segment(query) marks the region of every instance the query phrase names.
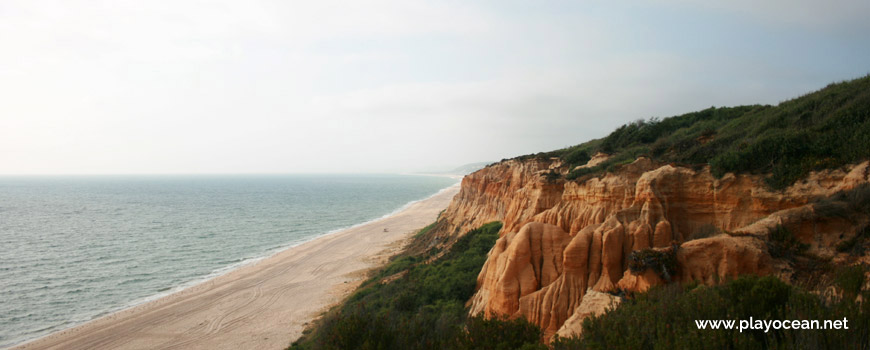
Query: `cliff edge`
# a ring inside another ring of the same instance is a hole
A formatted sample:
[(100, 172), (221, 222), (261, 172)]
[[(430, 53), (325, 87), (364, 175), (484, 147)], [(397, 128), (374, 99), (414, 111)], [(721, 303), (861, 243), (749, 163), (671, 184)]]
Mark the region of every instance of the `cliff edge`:
[[(545, 337), (578, 333), (583, 315), (595, 314), (613, 303), (601, 293), (620, 293), (643, 290), (665, 281), (715, 283), (744, 274), (791, 276), (791, 267), (770, 255), (768, 233), (780, 226), (786, 228), (814, 254), (830, 257), (836, 256), (835, 246), (847, 238), (854, 223), (844, 219), (815, 215), (813, 201), (853, 189), (870, 181), (867, 161), (840, 169), (815, 172), (784, 190), (770, 190), (762, 175), (730, 174), (717, 179), (707, 167), (696, 169), (670, 164), (661, 164), (643, 156), (613, 171), (580, 182), (546, 175), (552, 172), (568, 173), (569, 169), (558, 159), (510, 160), (491, 165), (464, 178), (459, 192), (442, 216), (446, 222), (446, 232), (458, 234), (492, 221), (502, 221), (504, 226), (477, 279), (477, 291), (469, 303), (471, 314), (498, 315), (524, 318), (541, 327)], [(676, 262), (673, 267), (655, 265), (669, 258)], [(594, 294), (596, 301), (586, 300)]]

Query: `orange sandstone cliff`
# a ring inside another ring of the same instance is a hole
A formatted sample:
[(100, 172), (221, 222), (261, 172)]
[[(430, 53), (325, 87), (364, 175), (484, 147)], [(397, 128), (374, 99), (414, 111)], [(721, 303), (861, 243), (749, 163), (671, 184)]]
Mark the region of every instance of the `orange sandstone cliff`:
[[(812, 201), (869, 181), (868, 161), (842, 170), (819, 171), (783, 191), (768, 190), (761, 176), (728, 174), (717, 179), (705, 168), (696, 170), (669, 164), (658, 164), (646, 158), (640, 158), (614, 172), (580, 181), (548, 178), (545, 173), (569, 171), (557, 160), (508, 160), (487, 167), (465, 177), (460, 191), (443, 215), (448, 234), (459, 234), (496, 219), (504, 223), (500, 238), (490, 252), (478, 279), (478, 290), (470, 302), (471, 314), (500, 315), (525, 318), (541, 327), (547, 339), (555, 334), (566, 336), (579, 332), (583, 317), (599, 313), (619, 301), (607, 292), (644, 290), (665, 280), (710, 283), (747, 273), (788, 275), (788, 268), (770, 256), (764, 239), (771, 228), (782, 225), (788, 228), (816, 254), (831, 256), (847, 222), (814, 216)], [(650, 248), (675, 254), (678, 267), (674, 276), (662, 276), (652, 270), (633, 272), (629, 269), (629, 257), (632, 252)]]

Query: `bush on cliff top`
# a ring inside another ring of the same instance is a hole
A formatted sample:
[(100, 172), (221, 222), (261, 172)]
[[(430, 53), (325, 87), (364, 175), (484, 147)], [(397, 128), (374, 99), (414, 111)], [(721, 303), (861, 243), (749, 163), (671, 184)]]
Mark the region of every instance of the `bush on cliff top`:
[(679, 246), (673, 245), (671, 249), (661, 250), (648, 248), (631, 252), (628, 258), (628, 268), (635, 274), (641, 274), (648, 269), (652, 269), (664, 280), (670, 282), (673, 276), (676, 276), (677, 270), (677, 262), (676, 253)]
[(766, 180), (772, 188), (781, 189), (806, 176), (810, 171), (837, 167), (870, 158), (870, 75), (853, 80), (829, 85), (823, 89), (773, 106), (757, 105), (707, 109), (662, 119), (639, 120), (619, 127), (604, 138), (555, 151), (519, 157), (523, 159), (534, 157), (560, 157), (571, 169), (586, 162), (585, 158), (578, 155), (600, 152), (611, 154), (612, 158), (597, 167), (569, 172), (568, 180), (612, 170), (617, 165), (643, 154), (659, 161), (695, 165), (709, 164), (717, 177), (729, 172), (771, 174)]
[[(744, 276), (719, 286), (681, 287), (678, 283), (655, 287), (624, 302), (617, 308), (602, 315), (584, 320), (582, 338), (559, 338), (553, 344), (553, 350), (582, 349), (820, 349), (870, 349), (870, 302), (859, 303), (850, 298), (827, 303), (821, 297), (788, 285), (773, 277)], [(749, 320), (751, 316), (755, 320), (820, 320), (847, 320), (849, 329), (831, 330), (765, 330), (711, 329), (698, 329), (695, 320)], [(864, 268), (856, 267), (845, 280), (854, 298), (858, 279), (863, 282)], [(870, 293), (862, 291), (864, 300), (870, 297)]]

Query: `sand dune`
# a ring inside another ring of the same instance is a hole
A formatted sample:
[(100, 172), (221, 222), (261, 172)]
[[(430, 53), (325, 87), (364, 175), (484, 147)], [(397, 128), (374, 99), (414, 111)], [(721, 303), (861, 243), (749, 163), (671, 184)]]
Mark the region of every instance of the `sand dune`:
[(342, 298), (364, 278), (367, 270), (384, 262), (412, 232), (432, 222), (458, 191), (460, 186), (456, 185), (428, 199), (416, 203), (390, 217), (330, 235), (281, 252), (256, 264), (245, 266), (226, 274), (165, 297), (103, 317), (79, 326), (58, 332), (19, 346), (14, 349), (283, 349), (300, 336), (305, 324)]

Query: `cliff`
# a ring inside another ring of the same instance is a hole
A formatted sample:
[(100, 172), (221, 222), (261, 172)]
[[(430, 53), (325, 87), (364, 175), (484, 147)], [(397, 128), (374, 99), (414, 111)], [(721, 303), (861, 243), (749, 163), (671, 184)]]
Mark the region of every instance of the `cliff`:
[[(781, 224), (786, 227), (816, 255), (835, 256), (834, 246), (846, 238), (840, 233), (854, 223), (838, 218), (824, 218), (814, 214), (813, 201), (870, 181), (867, 162), (840, 169), (815, 172), (784, 190), (770, 190), (761, 175), (731, 174), (716, 179), (708, 167), (697, 169), (661, 163), (642, 157), (613, 171), (581, 181), (566, 180), (564, 176), (547, 176), (548, 173), (565, 174), (574, 169), (558, 159), (507, 160), (487, 167), (465, 177), (460, 191), (442, 216), (448, 234), (457, 235), (491, 221), (503, 221), (503, 228), (478, 277), (476, 293), (469, 302), (472, 314), (521, 316), (541, 327), (546, 339), (555, 334), (566, 335), (578, 332), (583, 316), (600, 313), (613, 299), (602, 295), (608, 292), (642, 290), (665, 281), (698, 281), (709, 284), (745, 273), (788, 276), (790, 267), (768, 253), (767, 232)], [(676, 267), (672, 275), (657, 273), (653, 267), (634, 272), (630, 267), (635, 252), (650, 251), (675, 257)]]

